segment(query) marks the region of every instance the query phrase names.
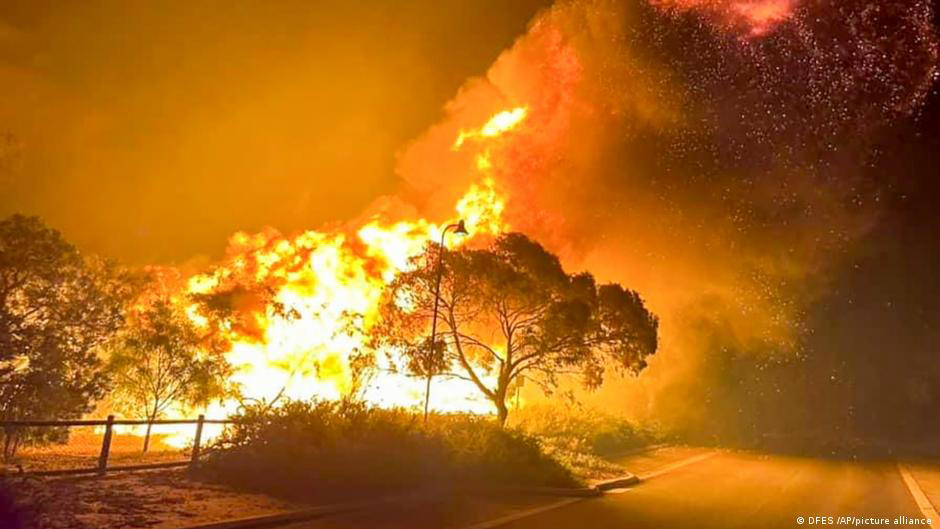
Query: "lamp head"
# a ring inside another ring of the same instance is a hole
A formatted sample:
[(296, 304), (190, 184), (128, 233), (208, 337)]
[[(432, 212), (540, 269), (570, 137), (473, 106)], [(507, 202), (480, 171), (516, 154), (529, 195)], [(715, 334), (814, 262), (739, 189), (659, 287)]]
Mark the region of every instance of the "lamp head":
[(470, 234), (469, 233), (465, 226), (465, 222), (462, 218), (456, 225), (455, 234), (466, 235)]

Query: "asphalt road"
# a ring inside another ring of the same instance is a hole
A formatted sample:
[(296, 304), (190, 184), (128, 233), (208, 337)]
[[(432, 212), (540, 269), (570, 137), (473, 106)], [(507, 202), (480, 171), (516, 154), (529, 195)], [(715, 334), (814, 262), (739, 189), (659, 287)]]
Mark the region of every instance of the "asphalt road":
[(862, 463), (734, 453), (721, 453), (715, 456), (681, 468), (647, 481), (620, 494), (609, 494), (595, 501), (577, 503), (504, 525), (507, 529), (536, 528), (548, 529), (576, 527), (650, 529), (687, 528), (799, 528), (798, 516), (804, 518), (803, 526), (809, 526), (816, 516), (833, 517), (833, 525), (837, 525), (839, 516), (894, 519), (900, 516), (923, 518), (921, 513), (893, 463)]
[[(923, 515), (894, 462), (856, 462), (721, 451), (703, 459), (697, 456), (708, 452), (691, 450), (685, 453), (636, 457), (624, 463), (640, 475), (654, 476), (633, 487), (607, 494), (599, 498), (576, 501), (506, 523), (492, 523), (508, 516), (534, 511), (559, 502), (559, 498), (499, 498), (488, 503), (464, 498), (408, 505), (294, 525), (291, 529), (434, 527), (488, 529), (493, 526), (514, 529), (596, 528), (637, 529), (702, 528), (790, 528), (830, 525), (853, 526), (839, 521), (839, 516), (890, 519), (887, 525), (865, 524), (857, 527), (919, 527), (892, 523), (900, 516), (922, 520)], [(930, 486), (940, 475), (939, 468), (921, 465), (913, 474)], [(938, 505), (932, 486), (925, 488), (932, 503)], [(831, 524), (823, 524), (815, 517), (832, 517)], [(940, 520), (933, 520), (933, 527), (940, 526)]]

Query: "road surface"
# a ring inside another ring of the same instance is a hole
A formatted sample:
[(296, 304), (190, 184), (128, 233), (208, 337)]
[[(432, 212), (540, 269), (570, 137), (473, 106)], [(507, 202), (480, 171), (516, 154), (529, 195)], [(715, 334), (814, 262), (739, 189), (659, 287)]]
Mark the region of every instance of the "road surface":
[[(894, 461), (856, 462), (697, 449), (669, 449), (658, 453), (632, 457), (622, 463), (647, 479), (632, 488), (611, 492), (599, 498), (576, 501), (522, 496), (481, 499), (460, 497), (397, 505), (290, 526), (290, 529), (347, 529), (365, 527), (380, 529), (451, 527), (459, 529), (488, 529), (495, 526), (508, 529), (613, 528), (621, 529), (718, 528), (792, 528), (812, 526), (918, 527), (901, 518), (924, 520), (924, 513)], [(940, 506), (940, 465), (906, 465), (929, 505)], [(940, 520), (934, 518), (932, 527), (940, 527)], [(853, 518), (840, 524), (840, 516)], [(856, 518), (869, 523), (854, 525)], [(874, 522), (888, 518), (888, 524)]]

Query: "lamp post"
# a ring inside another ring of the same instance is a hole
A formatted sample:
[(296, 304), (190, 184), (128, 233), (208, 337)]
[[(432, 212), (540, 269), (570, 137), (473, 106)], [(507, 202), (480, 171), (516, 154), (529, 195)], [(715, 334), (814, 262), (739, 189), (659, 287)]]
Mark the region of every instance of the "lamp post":
[(437, 272), (434, 295), (435, 294), (429, 355), (426, 367), (426, 389), (424, 411), (424, 423), (427, 424), (429, 408), (429, 401), (431, 381), (433, 376), (433, 362), (435, 357), (436, 335), (436, 325), (439, 306), (439, 293), (443, 272), (443, 256), (445, 248), (444, 243), (446, 234), (448, 230), (453, 229), (455, 234), (465, 235), (469, 234), (462, 219), (458, 223), (449, 225), (442, 229), (437, 266)]

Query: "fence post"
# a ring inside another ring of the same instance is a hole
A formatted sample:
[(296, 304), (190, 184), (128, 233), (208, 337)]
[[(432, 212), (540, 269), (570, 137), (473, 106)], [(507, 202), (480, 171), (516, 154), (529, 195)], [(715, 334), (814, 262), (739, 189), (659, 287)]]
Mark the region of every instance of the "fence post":
[(107, 422), (98, 463), (98, 474), (103, 476), (106, 472), (109, 455), (113, 429), (114, 415), (109, 415), (107, 418)]
[(192, 469), (197, 465), (200, 454), (200, 449), (201, 439), (205, 418), (204, 414), (200, 414), (198, 417), (193, 447), (192, 450), (190, 468)]

